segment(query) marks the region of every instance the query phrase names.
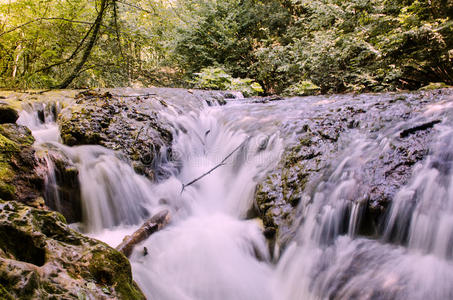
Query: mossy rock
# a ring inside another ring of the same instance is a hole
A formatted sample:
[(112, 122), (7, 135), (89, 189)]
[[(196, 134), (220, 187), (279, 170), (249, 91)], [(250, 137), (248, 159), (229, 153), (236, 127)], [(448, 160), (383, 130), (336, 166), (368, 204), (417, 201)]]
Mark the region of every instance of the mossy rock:
[(438, 82), (432, 83), (432, 82), (427, 85), (420, 88), (419, 90), (426, 91), (445, 88), (449, 88), (452, 87), (443, 82)]
[(87, 299), (146, 299), (132, 279), (131, 267), (126, 257), (104, 243), (84, 236), (68, 227), (63, 216), (58, 213), (35, 209), (12, 201), (8, 202), (0, 201), (0, 285), (1, 299), (80, 299), (81, 295)]
[(31, 131), (26, 127), (13, 124), (4, 124), (0, 126), (0, 134), (5, 137), (6, 137), (10, 140), (23, 147), (26, 146), (31, 146), (34, 142), (34, 138), (32, 135)]
[(30, 130), (24, 126), (13, 124), (0, 124), (0, 198), (6, 200), (20, 200), (24, 202), (32, 202), (37, 198), (42, 196), (43, 177), (37, 173), (38, 162), (35, 156), (35, 152), (32, 146), (34, 139)]
[(165, 168), (156, 167), (153, 162), (162, 147), (171, 150), (172, 135), (170, 131), (159, 118), (152, 99), (128, 99), (127, 104), (123, 100), (108, 93), (99, 93), (92, 91), (79, 93), (76, 97), (76, 103), (62, 111), (58, 119), (59, 126), (63, 143), (70, 146), (93, 144), (102, 146), (120, 152), (135, 163), (137, 170), (151, 179), (155, 179), (157, 173), (163, 177), (170, 175)]

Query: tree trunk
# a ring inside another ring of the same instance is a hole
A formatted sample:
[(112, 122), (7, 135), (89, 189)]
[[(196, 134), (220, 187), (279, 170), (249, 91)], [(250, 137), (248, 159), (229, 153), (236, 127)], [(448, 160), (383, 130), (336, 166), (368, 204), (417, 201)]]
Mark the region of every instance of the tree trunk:
[(19, 44), (17, 48), (17, 54), (14, 60), (13, 68), (12, 73), (12, 78), (15, 78), (17, 73), (18, 66), (19, 60), (21, 54), (21, 50), (22, 50), (21, 44)]
[(87, 47), (84, 52), (80, 62), (77, 64), (73, 71), (60, 85), (56, 86), (56, 88), (63, 89), (68, 87), (71, 83), (79, 74), (90, 55), (92, 49), (96, 43), (97, 38), (102, 24), (104, 15), (107, 8), (109, 4), (108, 0), (102, 0), (100, 10), (94, 23), (93, 31)]

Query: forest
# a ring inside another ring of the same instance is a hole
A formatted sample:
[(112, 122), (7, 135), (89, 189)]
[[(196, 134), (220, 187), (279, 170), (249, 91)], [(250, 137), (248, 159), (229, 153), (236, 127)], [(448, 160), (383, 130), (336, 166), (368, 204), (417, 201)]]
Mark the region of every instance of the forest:
[(435, 82), (437, 87), (453, 84), (453, 0), (314, 0), (97, 0), (2, 0), (0, 4), (0, 87), (8, 89), (40, 89), (139, 86), (154, 86), (241, 90), (247, 95), (267, 94), (300, 95), (323, 93), (372, 92), (417, 89)]
[(453, 0), (13, 0), (0, 0), (0, 300), (26, 299), (123, 300), (362, 300), (453, 300)]

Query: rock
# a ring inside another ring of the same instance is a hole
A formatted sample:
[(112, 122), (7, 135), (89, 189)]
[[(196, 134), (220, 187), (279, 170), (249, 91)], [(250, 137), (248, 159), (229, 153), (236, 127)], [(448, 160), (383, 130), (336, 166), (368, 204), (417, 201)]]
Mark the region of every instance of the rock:
[(38, 197), (43, 197), (42, 193), (44, 180), (43, 173), (37, 172), (38, 163), (35, 156), (35, 152), (32, 146), (34, 139), (29, 129), (23, 126), (15, 124), (4, 124), (0, 126), (0, 199), (7, 200), (17, 200), (26, 203), (33, 204)]
[[(387, 139), (391, 139), (390, 147), (385, 147), (378, 152), (370, 152), (357, 171), (357, 179), (361, 198), (355, 201), (364, 201), (365, 205), (361, 223), (358, 226), (358, 234), (373, 237), (379, 236), (380, 225), (391, 202), (397, 191), (410, 180), (415, 165), (427, 156), (429, 146), (435, 131), (433, 127), (441, 121), (422, 114), (424, 107), (451, 96), (453, 90), (443, 90), (443, 92), (423, 92), (403, 94), (360, 95), (365, 101), (359, 101), (349, 96), (332, 96), (332, 99), (319, 101), (314, 110), (301, 111), (300, 121), (285, 124), (285, 130), (290, 134), (297, 133), (298, 140), (286, 149), (277, 168), (268, 175), (257, 187), (255, 194), (256, 206), (265, 226), (266, 237), (273, 239), (282, 246), (292, 238), (298, 225), (294, 223), (300, 215), (306, 205), (310, 203), (319, 183), (329, 177), (334, 167), (340, 162), (337, 157), (348, 154), (342, 152), (349, 139), (358, 137), (367, 137), (370, 141), (377, 138), (376, 132), (387, 134)], [(333, 110), (334, 114), (329, 113)]]
[(419, 90), (426, 91), (434, 90), (436, 89), (449, 88), (450, 86), (443, 82), (438, 82), (432, 83), (432, 82), (427, 85), (420, 88)]
[(403, 138), (408, 137), (409, 135), (414, 133), (418, 131), (429, 129), (434, 127), (434, 125), (441, 123), (441, 120), (435, 120), (420, 124), (404, 130), (400, 132), (400, 137)]
[(15, 123), (19, 116), (18, 112), (15, 109), (8, 105), (1, 103), (0, 104), (0, 124), (11, 123)]
[(169, 155), (171, 151), (172, 136), (170, 130), (158, 120), (158, 116), (141, 97), (129, 98), (125, 101), (109, 93), (99, 94), (93, 91), (88, 91), (76, 95), (77, 103), (62, 112), (59, 118), (59, 125), (63, 142), (68, 145), (97, 144), (115, 150), (119, 150), (131, 160), (136, 170), (140, 170), (150, 178), (165, 176), (165, 170), (158, 168), (157, 161), (162, 154)]
[(46, 206), (53, 210), (60, 212), (66, 219), (69, 223), (82, 222), (82, 208), (80, 184), (78, 177), (79, 173), (77, 168), (70, 158), (59, 149), (51, 144), (42, 146), (46, 147), (38, 153), (43, 168), (50, 169), (46, 172), (45, 187), (45, 192)]
[(57, 213), (35, 209), (15, 202), (0, 201), (0, 291), (2, 299), (146, 299), (132, 279), (131, 268), (129, 263), (125, 256), (103, 243), (84, 236), (72, 230), (66, 225), (64, 217)]

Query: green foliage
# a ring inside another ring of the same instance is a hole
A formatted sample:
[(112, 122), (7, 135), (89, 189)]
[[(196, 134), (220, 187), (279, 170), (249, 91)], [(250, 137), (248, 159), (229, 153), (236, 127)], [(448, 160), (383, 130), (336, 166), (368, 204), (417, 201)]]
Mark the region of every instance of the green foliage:
[[(203, 1), (201, 6), (190, 11), (194, 21), (178, 30), (174, 54), (178, 62), (189, 75), (207, 66), (218, 65), (236, 76), (253, 78), (262, 84), (267, 93), (287, 93), (304, 94), (302, 81), (308, 80), (318, 86), (321, 92), (368, 91), (396, 90), (400, 88), (415, 89), (434, 81), (453, 83), (453, 24), (451, 19), (453, 4), (449, 1), (350, 0), (346, 1), (326, 0), (254, 1), (250, 0), (236, 1)], [(193, 2), (180, 0), (180, 3)]]
[(442, 82), (438, 82), (436, 83), (431, 83), (419, 89), (420, 90), (432, 90), (436, 89), (447, 88), (452, 87)]
[[(86, 64), (73, 83), (73, 87), (144, 85), (189, 86), (196, 73), (202, 73), (213, 66), (219, 67), (233, 78), (251, 78), (262, 86), (266, 93), (308, 94), (313, 92), (378, 91), (401, 89), (416, 89), (435, 81), (453, 85), (453, 2), (442, 0), (259, 0), (133, 0), (121, 1), (107, 0), (109, 4), (99, 36)], [(18, 0), (0, 2), (0, 87), (43, 88), (55, 86), (72, 71), (87, 46), (86, 37), (96, 17), (99, 3), (87, 0), (62, 1), (52, 0), (45, 1)], [(222, 88), (230, 84), (241, 89), (250, 88), (252, 83), (218, 77), (219, 82), (203, 83), (203, 88)], [(305, 80), (320, 88), (309, 91), (304, 89)], [(258, 92), (251, 88), (250, 94)]]
[(196, 78), (193, 82), (195, 87), (204, 89), (225, 90), (233, 90), (242, 92), (244, 96), (248, 97), (258, 95), (264, 91), (259, 83), (255, 82), (251, 79), (247, 78), (243, 79), (239, 78), (234, 78), (230, 75), (225, 72), (222, 68), (203, 68), (200, 73), (195, 73)]
[(213, 89), (226, 90), (231, 86), (232, 76), (226, 73), (223, 69), (219, 68), (203, 68), (200, 73), (195, 73), (196, 78), (194, 82), (197, 88), (208, 89)]
[(313, 95), (320, 91), (320, 87), (312, 83), (311, 81), (307, 80), (303, 80), (303, 81), (293, 84), (286, 89), (284, 93), (290, 95), (300, 95), (298, 96)]
[[(52, 0), (44, 1), (17, 0), (0, 2), (0, 87), (29, 88), (47, 88), (56, 86), (71, 73), (75, 66), (82, 58), (83, 53), (87, 47), (99, 9), (99, 2), (87, 0), (62, 1)], [(148, 84), (153, 80), (149, 74), (152, 70), (159, 69), (164, 65), (168, 50), (167, 44), (171, 39), (171, 29), (178, 24), (174, 12), (169, 8), (166, 0), (157, 0), (152, 2), (140, 0), (130, 2), (107, 0), (108, 5), (96, 43), (87, 61), (71, 86), (76, 87), (106, 87), (130, 85), (137, 83)]]

